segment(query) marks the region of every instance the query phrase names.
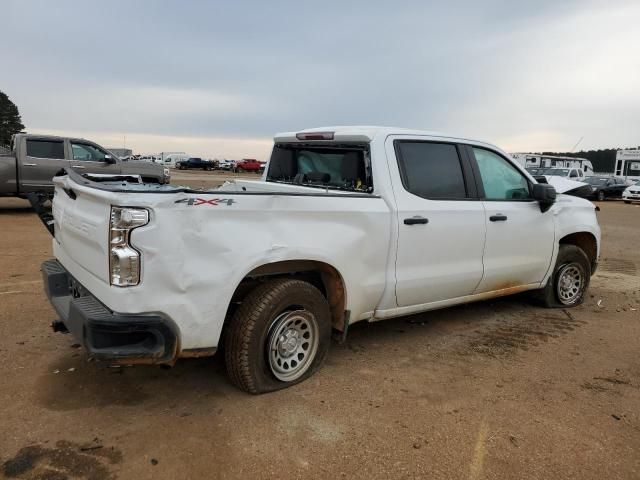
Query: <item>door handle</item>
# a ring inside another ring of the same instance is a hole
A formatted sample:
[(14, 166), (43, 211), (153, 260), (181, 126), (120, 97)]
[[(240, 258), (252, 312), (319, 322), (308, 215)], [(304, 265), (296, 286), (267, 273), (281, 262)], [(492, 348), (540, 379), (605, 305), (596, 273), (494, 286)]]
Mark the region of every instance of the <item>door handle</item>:
[(38, 164), (32, 163), (24, 163), (21, 165), (30, 167), (37, 166), (38, 166)]
[(86, 167), (81, 165), (72, 165), (73, 168), (80, 169), (86, 169)]
[(490, 221), (494, 222), (501, 221), (505, 221), (507, 220), (507, 216), (502, 214), (496, 214), (498, 215), (493, 215), (489, 217)]
[(405, 225), (426, 224), (428, 223), (428, 219), (424, 217), (419, 216), (415, 216), (413, 217), (404, 219), (404, 223)]

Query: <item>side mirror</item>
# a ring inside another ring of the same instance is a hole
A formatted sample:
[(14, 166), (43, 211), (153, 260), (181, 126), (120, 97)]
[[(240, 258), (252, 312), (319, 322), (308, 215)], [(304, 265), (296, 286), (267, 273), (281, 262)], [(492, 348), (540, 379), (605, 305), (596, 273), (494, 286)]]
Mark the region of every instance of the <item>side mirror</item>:
[(104, 158), (104, 162), (108, 164), (112, 164), (116, 163), (116, 160), (112, 156), (107, 154)]
[(533, 185), (533, 189), (532, 193), (535, 200), (539, 202), (541, 212), (546, 212), (555, 202), (557, 194), (555, 189), (552, 185), (548, 184), (542, 184), (538, 183)]

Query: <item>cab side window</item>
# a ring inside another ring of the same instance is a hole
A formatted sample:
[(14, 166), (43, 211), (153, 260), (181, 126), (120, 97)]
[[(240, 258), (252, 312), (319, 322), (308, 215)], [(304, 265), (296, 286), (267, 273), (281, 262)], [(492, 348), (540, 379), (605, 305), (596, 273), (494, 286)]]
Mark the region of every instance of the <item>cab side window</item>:
[(64, 159), (64, 145), (62, 141), (48, 141), (44, 140), (28, 139), (26, 143), (27, 147), (27, 156), (36, 158), (55, 159)]
[(519, 171), (504, 158), (490, 151), (480, 148), (473, 147), (473, 151), (476, 159), (484, 189), (485, 197), (488, 200), (521, 200), (530, 199), (529, 183), (522, 173)]
[(77, 143), (71, 143), (72, 148), (73, 160), (80, 161), (104, 161), (106, 156), (106, 152), (97, 147), (89, 144)]
[(437, 199), (441, 200), (450, 199), (464, 199), (468, 197), (458, 150), (456, 146), (452, 144), (407, 140), (398, 140), (394, 141), (403, 186), (408, 191), (413, 194), (426, 199)]

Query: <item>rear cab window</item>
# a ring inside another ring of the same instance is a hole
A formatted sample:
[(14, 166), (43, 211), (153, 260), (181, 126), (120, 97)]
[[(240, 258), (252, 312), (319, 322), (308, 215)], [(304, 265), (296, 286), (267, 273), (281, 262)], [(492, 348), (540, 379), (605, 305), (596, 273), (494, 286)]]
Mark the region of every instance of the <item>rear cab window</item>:
[(26, 143), (27, 147), (27, 156), (36, 158), (51, 159), (65, 159), (64, 150), (64, 143), (62, 140), (58, 141), (31, 139), (27, 139)]
[(362, 145), (317, 145), (295, 144), (275, 144), (266, 177), (267, 182), (294, 184), (319, 188), (367, 193), (373, 192), (373, 184), (368, 150), (368, 146)]

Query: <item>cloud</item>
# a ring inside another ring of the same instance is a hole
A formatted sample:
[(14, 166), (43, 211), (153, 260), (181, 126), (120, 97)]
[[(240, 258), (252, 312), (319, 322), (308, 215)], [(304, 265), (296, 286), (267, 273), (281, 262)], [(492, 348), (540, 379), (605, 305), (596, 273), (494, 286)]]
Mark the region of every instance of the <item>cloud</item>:
[(208, 145), (192, 139), (247, 139), (247, 155), (258, 155), (254, 140), (269, 141), (274, 132), (331, 124), (382, 124), (441, 131), (484, 139), (508, 148), (544, 150), (569, 148), (583, 135), (583, 148), (637, 145), (640, 120), (640, 98), (635, 92), (640, 80), (640, 31), (633, 26), (640, 21), (640, 4), (634, 1), (600, 2), (580, 0), (557, 2), (453, 1), (445, 5), (418, 1), (380, 2), (327, 2), (309, 5), (297, 2), (113, 2), (7, 2), (3, 36), (14, 41), (0, 45), (4, 66), (0, 86), (18, 105), (28, 128), (63, 130), (141, 139), (141, 147), (152, 139), (184, 139), (185, 145)]

